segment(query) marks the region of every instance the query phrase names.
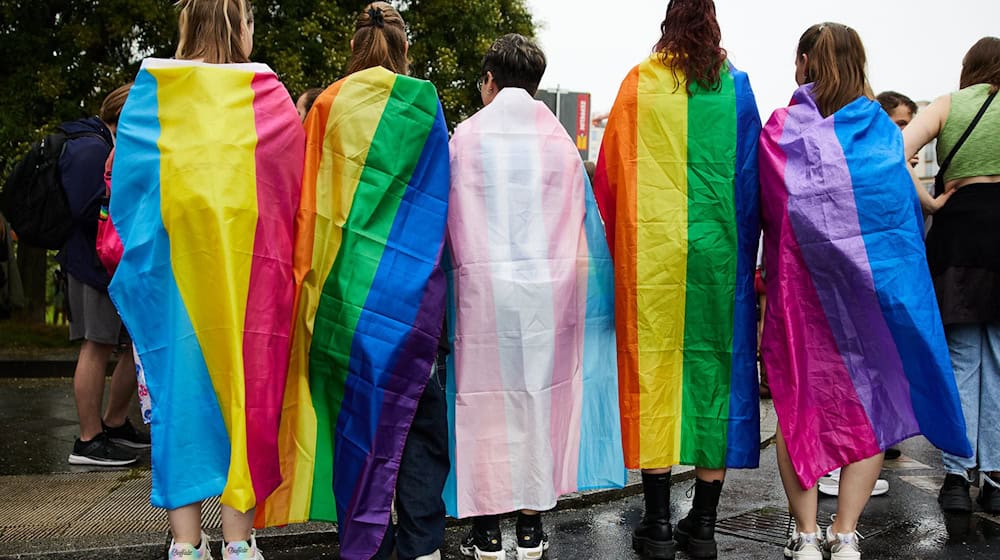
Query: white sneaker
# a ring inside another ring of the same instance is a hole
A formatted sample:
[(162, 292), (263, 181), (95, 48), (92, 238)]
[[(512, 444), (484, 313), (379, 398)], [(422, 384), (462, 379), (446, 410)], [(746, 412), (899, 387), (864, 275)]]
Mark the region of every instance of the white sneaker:
[(801, 533), (794, 531), (786, 544), (783, 552), (785, 557), (795, 560), (824, 560), (821, 537), (819, 533)]
[(826, 535), (825, 549), (828, 551), (830, 560), (861, 560), (861, 555), (859, 537), (856, 532), (848, 534), (835, 534), (831, 526), (827, 528)]
[(442, 558), (439, 550), (437, 550), (432, 553), (427, 555), (423, 555), (416, 558), (416, 560), (441, 560)]
[[(820, 493), (830, 496), (839, 496), (839, 490), (841, 469), (838, 468), (827, 475), (820, 478), (817, 484), (817, 488)], [(886, 494), (889, 490), (889, 484), (887, 480), (883, 479), (878, 479), (871, 493), (871, 496), (878, 496)]]
[(255, 531), (251, 531), (251, 535), (249, 541), (239, 541), (228, 543), (223, 542), (222, 549), (222, 556), (223, 560), (265, 560), (257, 546), (255, 540)]
[(506, 554), (504, 550), (501, 550), (497, 552), (489, 552), (480, 550), (477, 546), (474, 549), (474, 556), (475, 560), (506, 560)]
[(167, 556), (168, 560), (212, 560), (212, 556), (210, 551), (208, 536), (202, 531), (200, 547), (196, 548), (193, 545), (184, 543), (176, 543), (172, 540)]

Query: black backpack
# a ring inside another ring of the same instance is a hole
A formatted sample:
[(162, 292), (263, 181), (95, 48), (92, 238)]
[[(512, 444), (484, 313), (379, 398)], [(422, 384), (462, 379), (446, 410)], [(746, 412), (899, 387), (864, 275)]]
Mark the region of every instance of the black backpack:
[(59, 166), (59, 162), (68, 141), (77, 138), (91, 136), (107, 141), (99, 133), (87, 132), (68, 134), (60, 128), (40, 141), (33, 144), (28, 152), (17, 164), (7, 179), (0, 197), (0, 208), (21, 242), (46, 249), (61, 249), (69, 237), (74, 227), (73, 217), (63, 185)]

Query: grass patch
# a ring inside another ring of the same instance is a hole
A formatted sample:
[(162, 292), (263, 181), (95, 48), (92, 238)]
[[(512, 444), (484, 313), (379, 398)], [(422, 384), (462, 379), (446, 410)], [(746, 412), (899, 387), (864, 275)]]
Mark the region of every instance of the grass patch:
[(9, 320), (2, 320), (0, 324), (0, 350), (31, 350), (66, 349), (76, 346), (68, 340), (68, 326), (64, 325), (34, 324), (27, 324)]

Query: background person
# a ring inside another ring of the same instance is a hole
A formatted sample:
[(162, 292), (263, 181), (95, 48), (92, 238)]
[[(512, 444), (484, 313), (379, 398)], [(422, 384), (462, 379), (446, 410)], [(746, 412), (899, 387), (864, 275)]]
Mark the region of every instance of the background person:
[(120, 113), (131, 88), (129, 84), (116, 89), (104, 99), (98, 116), (62, 124), (60, 128), (68, 134), (88, 134), (67, 141), (60, 163), (62, 181), (74, 219), (73, 231), (56, 258), (67, 278), (65, 288), (68, 294), (71, 340), (82, 340), (74, 376), (74, 392), (80, 424), (80, 436), (74, 443), (68, 462), (78, 465), (120, 466), (136, 462), (135, 450), (149, 448), (149, 436), (136, 430), (126, 415), (136, 392), (135, 368), (130, 349), (122, 351), (111, 378), (108, 403), (102, 416), (101, 410), (108, 361), (116, 347), (128, 341), (122, 322), (107, 292), (110, 276), (98, 260), (96, 249), (98, 218), (104, 191), (104, 164), (114, 144)]
[[(968, 458), (946, 452), (943, 457), (946, 476), (938, 500), (945, 511), (967, 512), (973, 509), (969, 492), (971, 473), (977, 468), (985, 474), (979, 500), (984, 511), (1000, 514), (1000, 340), (1000, 234), (1000, 141), (1000, 102), (993, 100), (941, 176), (946, 194), (935, 199), (924, 196), (925, 208), (935, 213), (926, 241), (928, 261), (941, 314), (974, 455)], [(964, 56), (959, 90), (934, 101), (904, 130), (906, 154), (911, 157), (936, 137), (938, 161), (943, 162), (986, 102), (1000, 87), (1000, 38), (986, 37), (977, 42)]]

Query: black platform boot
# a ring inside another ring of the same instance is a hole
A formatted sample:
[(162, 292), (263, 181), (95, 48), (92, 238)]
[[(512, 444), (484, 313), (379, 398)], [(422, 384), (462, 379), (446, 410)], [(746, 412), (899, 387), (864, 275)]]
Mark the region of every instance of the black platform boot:
[(670, 521), (670, 473), (660, 474), (648, 474), (643, 471), (642, 476), (645, 504), (645, 514), (639, 526), (634, 530), (632, 540), (633, 548), (641, 557), (657, 560), (673, 560), (675, 556), (675, 548)]
[(675, 534), (675, 539), (680, 549), (686, 551), (690, 557), (701, 559), (712, 559), (717, 558), (717, 543), (714, 537), (717, 517), (717, 510), (723, 485), (722, 481), (707, 482), (699, 479), (696, 482), (692, 508), (686, 517), (678, 523)]

